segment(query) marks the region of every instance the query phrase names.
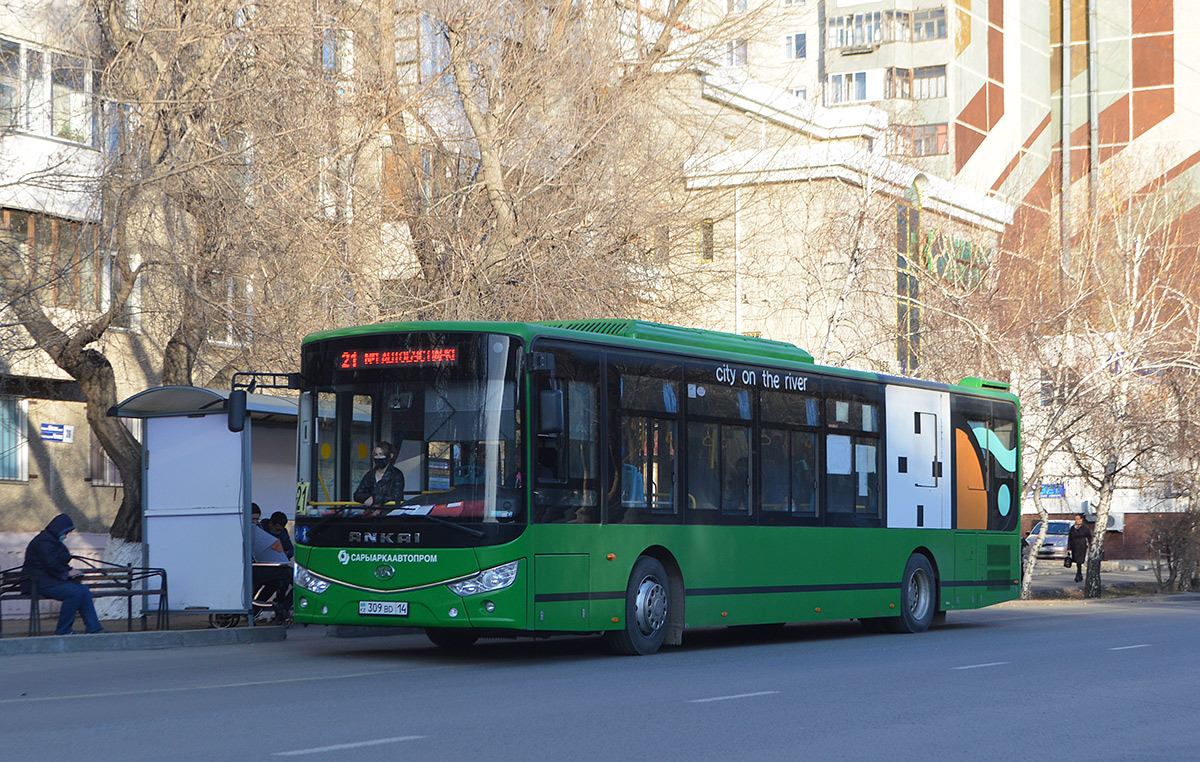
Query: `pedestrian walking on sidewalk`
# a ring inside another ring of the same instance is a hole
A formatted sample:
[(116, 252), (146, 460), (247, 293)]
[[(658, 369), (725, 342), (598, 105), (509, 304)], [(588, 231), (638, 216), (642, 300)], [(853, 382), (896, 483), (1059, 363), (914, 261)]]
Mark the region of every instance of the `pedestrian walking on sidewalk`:
[(1083, 514), (1076, 514), (1073, 526), (1069, 529), (1067, 546), (1070, 560), (1076, 565), (1076, 571), (1075, 582), (1083, 582), (1083, 568), (1092, 538), (1092, 528), (1085, 522)]
[(77, 613), (81, 615), (84, 621), (86, 632), (90, 634), (104, 632), (95, 609), (91, 592), (87, 587), (76, 580), (76, 576), (81, 573), (70, 569), (71, 554), (63, 542), (66, 536), (75, 529), (73, 522), (66, 514), (59, 514), (52, 519), (43, 531), (36, 535), (27, 547), (23, 570), (33, 576), (36, 582), (39, 596), (59, 600), (62, 604), (55, 634), (60, 635), (74, 634), (73, 625)]

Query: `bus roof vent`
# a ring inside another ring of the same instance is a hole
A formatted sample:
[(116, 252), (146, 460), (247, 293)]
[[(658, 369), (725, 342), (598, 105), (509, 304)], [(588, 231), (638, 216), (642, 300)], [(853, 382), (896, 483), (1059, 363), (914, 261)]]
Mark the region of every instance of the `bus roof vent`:
[(606, 319), (602, 320), (546, 321), (537, 324), (558, 328), (671, 344), (684, 348), (730, 352), (770, 359), (785, 360), (810, 364), (814, 362), (811, 354), (791, 343), (780, 341), (695, 328), (682, 327), (637, 320)]
[(1009, 391), (1010, 385), (1004, 382), (984, 379), (976, 377), (965, 377), (960, 381), (960, 385), (966, 387), (992, 390), (999, 391)]
[(551, 321), (541, 321), (536, 324), (565, 329), (610, 335), (626, 335), (625, 330), (628, 324), (635, 321), (612, 319), (597, 319), (595, 320)]

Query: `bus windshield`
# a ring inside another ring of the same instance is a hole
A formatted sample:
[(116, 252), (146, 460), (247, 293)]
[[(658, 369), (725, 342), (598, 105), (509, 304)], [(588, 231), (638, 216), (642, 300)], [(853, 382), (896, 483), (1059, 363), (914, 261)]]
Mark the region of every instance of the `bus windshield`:
[(522, 522), (522, 478), (517, 375), (520, 343), (508, 336), (419, 333), (331, 340), (305, 349), (304, 377), (310, 384), (314, 420), (307, 505), (302, 507), (304, 517), (367, 521), (372, 532), (412, 527), (416, 524), (501, 524)]

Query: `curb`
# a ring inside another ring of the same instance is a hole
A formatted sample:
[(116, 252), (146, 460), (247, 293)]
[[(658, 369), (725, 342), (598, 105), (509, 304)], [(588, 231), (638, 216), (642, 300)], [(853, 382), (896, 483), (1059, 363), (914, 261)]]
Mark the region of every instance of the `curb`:
[(146, 650), (199, 646), (232, 645), (282, 641), (286, 639), (286, 629), (278, 626), (260, 626), (244, 628), (133, 632), (115, 632), (93, 635), (23, 637), (0, 639), (0, 655)]

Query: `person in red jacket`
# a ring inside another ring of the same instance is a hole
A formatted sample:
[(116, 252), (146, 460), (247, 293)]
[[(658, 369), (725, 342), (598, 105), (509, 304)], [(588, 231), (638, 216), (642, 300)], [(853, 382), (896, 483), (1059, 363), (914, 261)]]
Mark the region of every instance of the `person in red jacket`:
[(59, 514), (52, 519), (43, 531), (36, 535), (27, 547), (23, 570), (34, 578), (39, 596), (59, 600), (62, 604), (55, 634), (60, 635), (74, 634), (73, 625), (77, 613), (84, 619), (86, 632), (91, 634), (104, 632), (97, 615), (90, 590), (75, 579), (79, 573), (70, 568), (71, 553), (64, 544), (65, 537), (75, 529), (73, 522), (66, 514)]

